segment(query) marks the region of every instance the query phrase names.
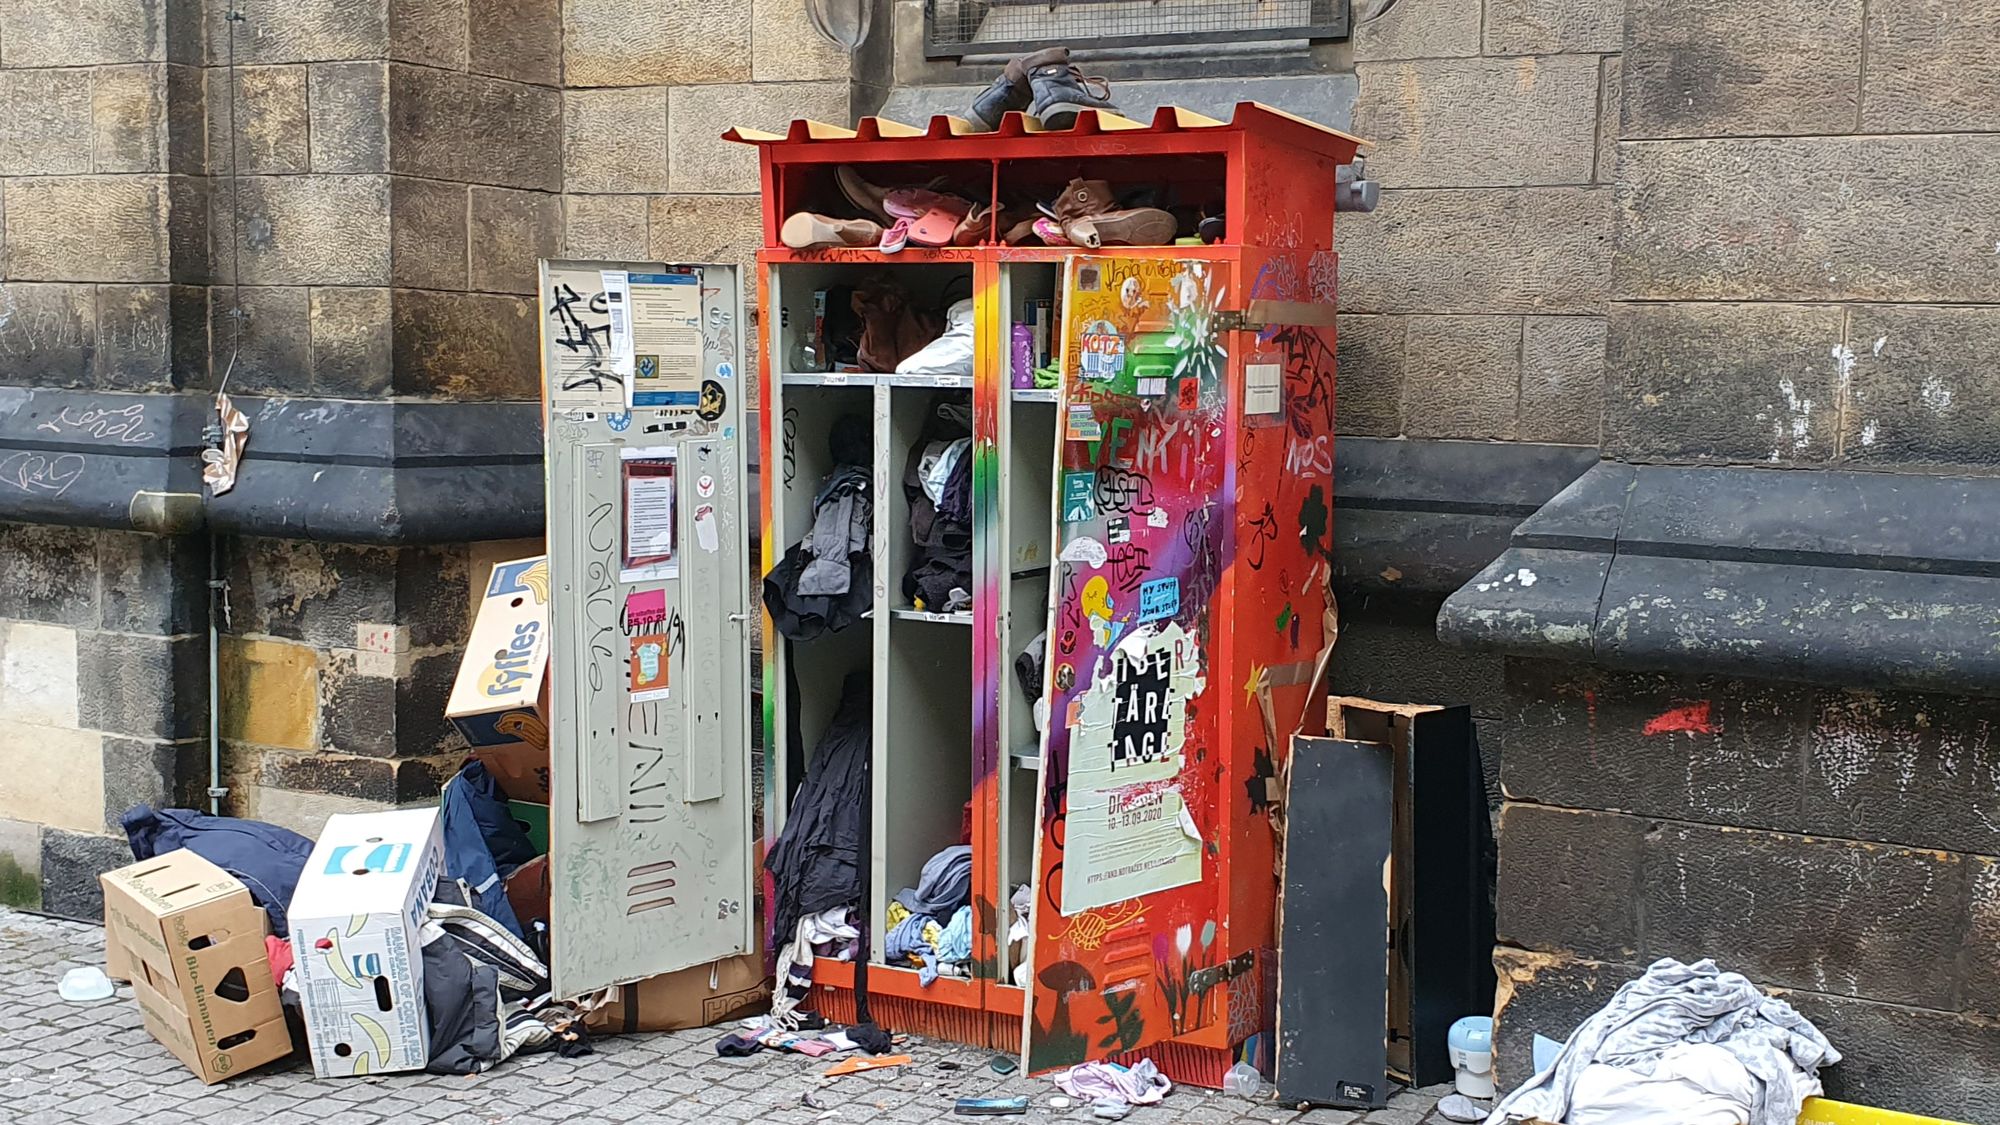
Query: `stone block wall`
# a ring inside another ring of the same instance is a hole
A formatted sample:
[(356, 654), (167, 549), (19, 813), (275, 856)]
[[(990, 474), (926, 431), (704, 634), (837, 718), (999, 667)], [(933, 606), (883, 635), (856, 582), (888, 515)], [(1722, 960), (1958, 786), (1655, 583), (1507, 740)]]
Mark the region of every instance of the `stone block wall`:
[(586, 258), (734, 263), (745, 268), (745, 279), (761, 237), (755, 150), (720, 140), (721, 133), (736, 125), (775, 129), (800, 116), (842, 125), (852, 124), (852, 65), (846, 54), (813, 32), (803, 2), (763, 0), (716, 4), (687, 0), (571, 0), (561, 9), (566, 88), (562, 129), (565, 255)]
[(5, 524), (0, 529), (0, 682), (0, 850), (0, 901), (86, 917), (99, 908), (96, 872), (129, 860), (117, 817), (134, 802), (200, 802), (206, 778), (206, 638), (197, 608), (207, 563), (200, 542), (82, 528)]
[(1899, 468), (1987, 466), (2000, 459), (2000, 251), (2000, 112), (1992, 95), (2000, 76), (2000, 9), (1989, 3), (1760, 0), (1753, 2), (1634, 0), (1628, 5), (1615, 216), (1619, 247), (1613, 273), (1604, 422), (1606, 453), (1623, 458)]
[(1371, 141), (1367, 172), (1384, 186), (1378, 212), (1340, 216), (1338, 242), (1342, 261), (1339, 430), (1354, 435), (1598, 444), (1607, 302), (1610, 294), (1623, 15), (1622, 0), (1401, 0), (1376, 18), (1381, 5), (1357, 5), (1351, 51), (1359, 84), (1353, 132)]
[[(322, 397), (529, 400), (538, 398), (534, 260), (559, 248), (561, 223), (561, 68), (554, 0), (385, 0), (258, 6), (236, 25), (234, 97), (225, 4), (211, 0), (207, 45), (207, 156), (216, 283), (210, 302), (215, 377), (236, 358), (229, 385), (241, 393)], [(240, 350), (235, 341), (236, 281), (243, 285)]]

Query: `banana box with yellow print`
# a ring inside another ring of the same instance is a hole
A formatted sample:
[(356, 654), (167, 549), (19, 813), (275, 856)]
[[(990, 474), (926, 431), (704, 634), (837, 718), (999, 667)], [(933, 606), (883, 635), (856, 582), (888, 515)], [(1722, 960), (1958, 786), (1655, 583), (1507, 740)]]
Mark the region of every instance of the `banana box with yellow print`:
[(548, 745), (544, 681), (549, 653), (549, 565), (545, 555), (495, 564), (490, 574), (446, 708), (446, 716), (472, 747), (524, 744), (545, 753)]
[(205, 1083), (212, 1084), (289, 1054), (292, 1045), (266, 954), (267, 917), (242, 884), (218, 866), (182, 848), (102, 875), (108, 948), (122, 957), (147, 1030)]
[(436, 808), (330, 815), (301, 876), (289, 907), (291, 933), (310, 1054), (316, 1076), (331, 1077), (423, 1069), (429, 1059), (419, 930), (442, 869), (444, 850), (441, 826)]

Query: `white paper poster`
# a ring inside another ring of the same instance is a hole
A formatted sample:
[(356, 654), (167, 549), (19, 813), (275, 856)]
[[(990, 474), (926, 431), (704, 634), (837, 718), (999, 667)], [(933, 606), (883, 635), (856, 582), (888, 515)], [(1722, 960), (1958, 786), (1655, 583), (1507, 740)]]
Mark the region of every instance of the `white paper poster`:
[(1282, 365), (1275, 363), (1261, 364), (1247, 364), (1245, 369), (1246, 377), (1243, 411), (1246, 415), (1279, 413), (1282, 409)]
[(1090, 688), (1077, 699), (1070, 740), (1069, 794), (1061, 911), (1066, 916), (1200, 880), (1202, 837), (1186, 807), (1179, 781), (1183, 769), (1187, 703), (1202, 691), (1201, 656), (1194, 638), (1171, 621), (1163, 627), (1146, 625), (1127, 635), (1110, 655), (1099, 659)]
[(626, 582), (675, 577), (678, 572), (677, 543), (677, 451), (671, 447), (628, 448), (620, 452), (625, 509), (623, 566), (619, 577)]
[(604, 290), (604, 270), (549, 266), (542, 296), (549, 405), (553, 411), (616, 412), (625, 409), (625, 380), (614, 364), (614, 337), (609, 296)]
[(630, 275), (628, 292), (634, 360), (631, 405), (639, 407), (692, 409), (698, 405), (704, 366), (704, 347), (700, 321), (701, 276), (698, 271), (675, 273)]

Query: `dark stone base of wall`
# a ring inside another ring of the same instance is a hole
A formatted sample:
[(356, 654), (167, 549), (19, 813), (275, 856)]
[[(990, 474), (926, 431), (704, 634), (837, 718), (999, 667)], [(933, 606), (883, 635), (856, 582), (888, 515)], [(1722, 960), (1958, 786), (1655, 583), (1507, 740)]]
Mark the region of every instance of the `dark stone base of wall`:
[[(2000, 1021), (1963, 1014), (1921, 1009), (1811, 991), (1770, 989), (1816, 1024), (1846, 1057), (1820, 1074), (1830, 1098), (1967, 1122), (2000, 1120), (2000, 1090), (1990, 1079), (2000, 1071)], [(1611, 998), (1619, 986), (1644, 972), (1644, 964), (1593, 961), (1562, 954), (1544, 954), (1503, 946), (1494, 952), (1500, 979), (1495, 1046), (1499, 1085), (1510, 1090), (1532, 1076), (1532, 1042), (1537, 1033), (1559, 1041)]]

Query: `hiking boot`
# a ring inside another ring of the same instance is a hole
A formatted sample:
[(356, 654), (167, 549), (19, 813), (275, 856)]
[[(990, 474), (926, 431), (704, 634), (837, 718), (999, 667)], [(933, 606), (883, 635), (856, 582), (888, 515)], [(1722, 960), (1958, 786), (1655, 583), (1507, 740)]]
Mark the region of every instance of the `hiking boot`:
[(1029, 73), (1032, 101), (1030, 112), (1047, 128), (1058, 130), (1072, 128), (1080, 111), (1090, 109), (1117, 112), (1116, 106), (1109, 100), (1109, 83), (1103, 77), (1084, 76), (1080, 70), (1064, 61), (1035, 67)]
[(975, 97), (970, 110), (969, 120), (981, 131), (989, 132), (997, 129), (1006, 112), (1025, 112), (1031, 107), (1033, 96), (1028, 76), (1036, 68), (1053, 65), (1068, 65), (1069, 52), (1067, 47), (1053, 47), (1010, 60), (990, 87)]
[(840, 219), (808, 212), (799, 212), (787, 218), (781, 228), (780, 241), (791, 249), (807, 249), (844, 246), (865, 247), (877, 245), (883, 236), (883, 226), (869, 219)]

